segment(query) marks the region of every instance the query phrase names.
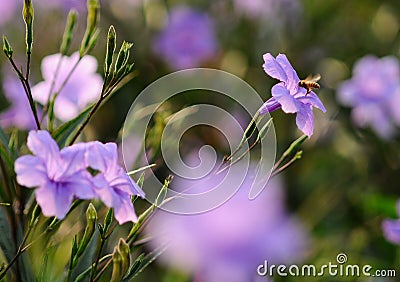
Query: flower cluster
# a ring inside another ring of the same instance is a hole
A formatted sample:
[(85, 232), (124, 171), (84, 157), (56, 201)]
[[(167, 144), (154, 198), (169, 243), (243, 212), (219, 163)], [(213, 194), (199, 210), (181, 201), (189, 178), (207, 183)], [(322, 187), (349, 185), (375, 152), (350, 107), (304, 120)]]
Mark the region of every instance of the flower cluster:
[[(118, 164), (116, 144), (112, 143), (103, 144), (99, 142), (80, 143), (60, 149), (47, 131), (31, 131), (28, 136), (27, 145), (34, 155), (26, 155), (16, 159), (15, 168), (18, 183), (29, 188), (35, 188), (36, 200), (45, 216), (55, 216), (60, 219), (65, 217), (74, 199), (88, 199), (99, 198), (109, 207), (114, 208), (115, 218), (120, 224), (130, 221), (136, 221), (137, 219), (131, 200), (131, 195), (145, 196), (139, 185), (135, 184)], [(98, 173), (93, 176), (89, 171), (90, 169)]]
[(300, 80), (296, 72), (284, 54), (279, 54), (275, 59), (269, 52), (263, 55), (264, 62), (263, 69), (270, 76), (280, 81), (280, 82), (271, 88), (272, 97), (263, 104), (259, 111), (261, 115), (277, 110), (281, 108), (286, 113), (296, 113), (296, 123), (299, 129), (305, 134), (310, 137), (313, 132), (314, 122), (313, 107), (317, 108), (326, 113), (326, 109), (316, 94), (312, 91), (308, 93), (306, 89), (299, 86)]
[(161, 55), (170, 66), (175, 69), (180, 69), (196, 67), (202, 62), (212, 57), (215, 53), (217, 49), (217, 44), (214, 32), (213, 20), (205, 14), (185, 7), (177, 7), (170, 13), (168, 22), (161, 33), (157, 38), (155, 44), (155, 52)]
[(392, 56), (383, 57), (379, 59), (371, 54), (360, 59), (355, 65), (353, 71), (353, 77), (349, 80), (343, 82), (337, 89), (337, 98), (343, 104), (352, 107), (352, 119), (356, 126), (361, 127), (365, 127), (370, 126), (382, 139), (390, 139), (395, 133), (394, 125), (400, 126), (400, 112), (398, 106), (400, 103), (400, 67), (398, 59)]

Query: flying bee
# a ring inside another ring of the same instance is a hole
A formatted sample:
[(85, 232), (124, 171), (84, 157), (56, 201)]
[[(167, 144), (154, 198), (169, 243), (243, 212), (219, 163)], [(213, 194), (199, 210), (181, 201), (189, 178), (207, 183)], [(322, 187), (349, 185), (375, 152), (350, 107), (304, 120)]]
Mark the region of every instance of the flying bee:
[(310, 75), (306, 78), (304, 80), (300, 80), (298, 84), (299, 87), (302, 87), (306, 89), (307, 91), (306, 95), (312, 91), (314, 89), (319, 89), (320, 87), (320, 85), (316, 82), (322, 77), (318, 74), (317, 74), (313, 76)]

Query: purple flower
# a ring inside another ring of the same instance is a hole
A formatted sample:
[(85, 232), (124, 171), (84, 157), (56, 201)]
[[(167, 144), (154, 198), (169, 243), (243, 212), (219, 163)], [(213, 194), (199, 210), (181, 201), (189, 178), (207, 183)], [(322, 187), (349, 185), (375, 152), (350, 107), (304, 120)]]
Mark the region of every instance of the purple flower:
[(272, 96), (269, 100), (268, 99), (258, 111), (262, 115), (274, 111), (281, 108), (286, 113), (296, 113), (296, 124), (301, 131), (309, 137), (313, 134), (314, 118), (312, 107), (316, 107), (326, 113), (326, 109), (316, 94), (312, 91), (307, 94), (307, 90), (299, 86), (298, 84), (300, 80), (296, 72), (284, 54), (280, 54), (275, 58), (270, 53), (266, 53), (263, 57), (265, 62), (263, 66), (265, 72), (270, 76), (280, 81), (279, 83), (273, 86), (271, 90)]
[(0, 125), (3, 127), (10, 127), (14, 126), (20, 129), (32, 129), (36, 128), (35, 120), (26, 95), (21, 83), (17, 78), (16, 78), (9, 75), (5, 77), (3, 86), (4, 92), (6, 97), (11, 103), (10, 107), (4, 112), (0, 114)]
[(33, 188), (38, 187), (35, 191), (37, 202), (41, 208), (44, 216), (55, 216), (60, 219), (64, 218), (74, 198), (87, 199), (93, 198), (95, 194), (92, 187), (91, 176), (86, 169), (85, 162), (85, 157), (83, 148), (83, 144), (79, 144), (65, 148), (60, 151), (58, 146), (47, 131), (30, 131), (27, 143), (28, 147), (35, 156), (28, 155), (18, 158), (15, 163), (15, 169), (17, 176), (17, 180), (19, 184), (29, 188)]
[(38, 3), (37, 4), (40, 8), (48, 10), (50, 8), (54, 9), (58, 8), (67, 11), (74, 8), (78, 11), (85, 11), (86, 7), (86, 0), (53, 0), (51, 1), (37, 1)]
[[(388, 241), (398, 245), (400, 245), (400, 219), (393, 220), (389, 219), (387, 219), (382, 222), (382, 227), (384, 235)], [(400, 201), (398, 201), (397, 204), (397, 212), (400, 217)]]
[(117, 221), (121, 224), (129, 221), (136, 222), (137, 219), (131, 199), (131, 195), (138, 195), (143, 198), (144, 197), (144, 193), (138, 185), (132, 181), (130, 177), (125, 172), (118, 164), (118, 155), (116, 143), (111, 143), (103, 144), (99, 142), (91, 142), (87, 149), (87, 162), (88, 166), (101, 172), (94, 177), (93, 181), (95, 185), (95, 191), (98, 197), (109, 207), (114, 208), (114, 215)]
[(18, 7), (20, 7), (22, 10), (22, 1), (21, 3), (18, 1), (2, 1), (1, 5), (0, 6), (0, 26), (1, 26), (6, 23), (14, 17), (16, 13), (15, 13)]
[[(225, 203), (217, 208), (204, 213), (192, 215), (180, 215), (158, 210), (147, 228), (146, 232), (156, 237), (152, 243), (154, 249), (167, 243), (168, 247), (161, 257), (161, 261), (174, 267), (193, 274), (196, 281), (254, 281), (257, 275), (257, 266), (261, 264), (266, 260), (270, 263), (287, 263), (298, 261), (304, 254), (307, 244), (307, 236), (298, 220), (288, 215), (285, 210), (281, 183), (276, 178), (269, 183), (265, 193), (253, 200), (248, 200), (248, 195), (253, 179), (254, 169), (250, 168), (249, 172), (235, 195)], [(192, 192), (196, 193), (211, 190), (219, 184), (226, 185), (220, 181), (223, 177), (215, 176), (189, 181), (195, 185), (188, 187), (201, 189)], [(177, 190), (187, 190), (189, 182), (183, 181)], [(238, 184), (242, 180), (237, 179)]]
[(169, 21), (159, 36), (157, 37), (154, 48), (156, 53), (163, 57), (166, 62), (174, 69), (181, 69), (195, 67), (199, 66), (200, 63), (213, 57), (217, 50), (217, 44), (214, 32), (213, 20), (206, 14), (183, 7), (178, 7), (173, 9), (169, 17)]
[(235, 9), (239, 12), (244, 14), (250, 18), (259, 18), (264, 20), (268, 20), (272, 24), (279, 24), (285, 21), (292, 21), (297, 18), (301, 10), (301, 5), (300, 1), (296, 0), (234, 0)]
[[(91, 56), (84, 56), (76, 68), (63, 89), (58, 95), (55, 101), (54, 108), (55, 115), (62, 121), (67, 121), (75, 117), (90, 104), (97, 100), (100, 96), (103, 80), (101, 76), (96, 73), (97, 69), (97, 62), (95, 58)], [(55, 75), (58, 62), (61, 58), (61, 65), (53, 87), (51, 95), (58, 91), (79, 59), (79, 53), (75, 53), (69, 57), (58, 54), (51, 55), (44, 58), (41, 65), (41, 69), (44, 80), (33, 87), (32, 92), (34, 99), (44, 105), (47, 104)]]
[(352, 119), (356, 126), (363, 127), (371, 126), (374, 131), (382, 138), (387, 139), (391, 138), (394, 133), (394, 125), (400, 125), (400, 111), (398, 106), (400, 103), (400, 69), (398, 59), (392, 56), (384, 57), (380, 59), (372, 55), (368, 55), (360, 59), (355, 65), (353, 71), (353, 77), (349, 80), (343, 82), (337, 89), (337, 96), (339, 101), (343, 104), (352, 107)]
[[(121, 224), (130, 221), (135, 222), (137, 219), (131, 199), (132, 194), (144, 197), (143, 191), (129, 177), (118, 164), (117, 148), (115, 143), (103, 144), (97, 141), (85, 143), (80, 143), (64, 148), (60, 151), (56, 143), (47, 131), (33, 131), (29, 133), (27, 144), (34, 156), (29, 155), (18, 158), (15, 163), (15, 168), (18, 184), (35, 189), (36, 199), (45, 216), (55, 216), (60, 219), (64, 218), (74, 198), (85, 199), (92, 199), (99, 198), (109, 207), (113, 207), (116, 220)], [(89, 172), (89, 168), (97, 170), (97, 174), (93, 177)]]

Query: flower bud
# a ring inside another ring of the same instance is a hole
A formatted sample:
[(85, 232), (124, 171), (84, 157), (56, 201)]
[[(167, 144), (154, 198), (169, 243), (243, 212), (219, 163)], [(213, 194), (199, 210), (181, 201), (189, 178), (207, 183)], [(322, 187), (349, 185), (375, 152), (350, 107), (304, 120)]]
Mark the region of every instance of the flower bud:
[(34, 11), (33, 7), (32, 2), (31, 0), (24, 0), (23, 11), (22, 10), (23, 17), (26, 27), (26, 39), (27, 53), (31, 54), (33, 39), (33, 27)]
[(74, 9), (69, 12), (63, 36), (62, 43), (60, 47), (60, 52), (62, 55), (66, 55), (72, 39), (73, 33), (77, 18), (77, 13)]
[(108, 32), (107, 42), (107, 46), (105, 62), (105, 74), (108, 74), (110, 71), (116, 46), (116, 34), (115, 29), (113, 25), (111, 25)]
[(11, 58), (13, 53), (13, 50), (7, 39), (5, 35), (3, 35), (3, 50), (5, 54), (8, 58)]
[(97, 218), (97, 213), (95, 207), (90, 203), (86, 211), (86, 217), (87, 223), (83, 237), (79, 245), (79, 248), (76, 254), (76, 257), (78, 257), (83, 253), (95, 231), (96, 224)]
[(118, 250), (121, 255), (121, 267), (122, 265), (121, 271), (123, 275), (125, 275), (129, 269), (130, 263), (130, 249), (128, 244), (121, 238), (119, 241), (118, 246)]
[(134, 44), (124, 41), (119, 51), (116, 62), (115, 66), (114, 75), (120, 74), (122, 70), (126, 65), (129, 58), (130, 50), (133, 45)]
[(99, 15), (100, 5), (98, 0), (88, 0), (87, 3), (88, 12), (87, 19), (87, 24), (85, 34), (83, 38), (79, 52), (81, 57), (93, 47), (93, 38), (95, 34), (96, 29), (99, 17)]
[(112, 272), (111, 281), (109, 282), (115, 282), (122, 281), (124, 274), (122, 271), (122, 257), (116, 246), (114, 249), (114, 251), (112, 256), (113, 268)]

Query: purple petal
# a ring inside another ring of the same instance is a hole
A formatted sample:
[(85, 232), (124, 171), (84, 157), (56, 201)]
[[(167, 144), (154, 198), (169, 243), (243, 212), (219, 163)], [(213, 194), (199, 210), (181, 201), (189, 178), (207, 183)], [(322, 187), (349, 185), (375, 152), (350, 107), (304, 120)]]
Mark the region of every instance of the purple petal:
[[(111, 146), (106, 146), (106, 145), (96, 141), (94, 142), (90, 142), (90, 143), (87, 150), (87, 164), (91, 167), (102, 172), (106, 172), (113, 163), (114, 162), (116, 157), (118, 156), (113, 156), (113, 153), (110, 147)], [(115, 150), (116, 150), (116, 146), (115, 145)], [(117, 154), (117, 151), (114, 152)]]
[(313, 134), (314, 120), (314, 119), (313, 113), (311, 105), (299, 103), (299, 109), (297, 113), (296, 119), (296, 123), (298, 127), (303, 133), (309, 137)]
[(48, 179), (47, 173), (46, 172), (46, 168), (44, 164), (40, 158), (28, 155), (27, 156), (23, 156), (19, 158), (15, 161), (15, 170), (17, 177), (17, 182), (21, 185), (32, 188), (33, 187), (40, 186), (46, 183)]
[(326, 112), (326, 110), (324, 106), (319, 98), (314, 92), (311, 92), (306, 95), (298, 98), (296, 99), (300, 101), (303, 103), (309, 104), (316, 108), (320, 109), (321, 111)]
[(278, 62), (285, 72), (287, 77), (287, 85), (288, 89), (293, 90), (295, 90), (298, 86), (299, 78), (296, 72), (285, 55), (284, 54), (280, 54), (276, 57), (276, 61)]
[(74, 196), (75, 196), (80, 199), (90, 199), (95, 198), (96, 194), (94, 190), (90, 175), (87, 171), (83, 171), (83, 172), (75, 174), (70, 176), (68, 183), (66, 183), (66, 185), (70, 191), (73, 191)]
[(285, 83), (289, 80), (285, 71), (282, 67), (275, 59), (270, 53), (267, 53), (263, 55), (264, 62), (263, 67), (265, 72), (270, 76)]
[(63, 170), (58, 173), (61, 174), (63, 178), (67, 178), (74, 174), (78, 171), (86, 171), (86, 152), (88, 147), (87, 143), (79, 143), (62, 149), (60, 153), (62, 159), (64, 164)]
[(36, 131), (32, 130), (31, 132), (30, 130), (28, 137), (27, 144), (29, 148), (32, 152), (33, 153), (41, 158), (46, 159), (44, 160), (53, 158), (59, 155), (59, 148), (57, 144), (54, 140), (50, 135), (48, 131), (42, 130)]
[(384, 235), (388, 241), (389, 241), (395, 244), (400, 244), (400, 220), (384, 220), (382, 223), (382, 227)]
[(106, 206), (111, 207), (112, 207), (115, 200), (114, 199), (119, 196), (115, 193), (115, 191), (110, 186), (107, 180), (105, 179), (103, 174), (97, 174), (92, 180), (93, 183), (95, 188), (95, 192), (96, 194)]
[(71, 190), (59, 183), (54, 183), (49, 181), (44, 185), (37, 189), (36, 189), (35, 193), (37, 202), (41, 208), (44, 215), (48, 217), (51, 216), (55, 216), (59, 219), (63, 219), (67, 213), (72, 203), (73, 198), (73, 194)]
[(282, 110), (286, 113), (293, 113), (297, 112), (297, 104), (298, 104), (295, 98), (291, 95), (290, 96), (289, 90), (285, 87), (283, 83), (279, 83), (275, 85), (274, 85), (271, 90), (272, 95), (279, 103), (282, 107)]
[(390, 118), (386, 113), (385, 109), (382, 109), (379, 105), (373, 104), (367, 104), (361, 105), (353, 108), (352, 113), (352, 118), (354, 123), (359, 127), (363, 128), (370, 125), (379, 136), (384, 139), (388, 139), (392, 137), (394, 130)]
[(273, 97), (268, 100), (260, 107), (259, 112), (262, 115), (269, 113), (270, 113), (281, 108), (281, 106), (279, 102)]
[(115, 206), (114, 207), (114, 215), (115, 219), (119, 222), (120, 225), (127, 222), (137, 222), (137, 218), (131, 199), (131, 197), (127, 194), (123, 195), (121, 195), (119, 205)]
[(42, 77), (43, 75), (44, 80), (48, 81), (52, 81), (56, 72), (58, 61), (60, 60), (61, 56), (60, 52), (59, 54), (55, 54), (47, 56), (42, 60), (41, 67)]

